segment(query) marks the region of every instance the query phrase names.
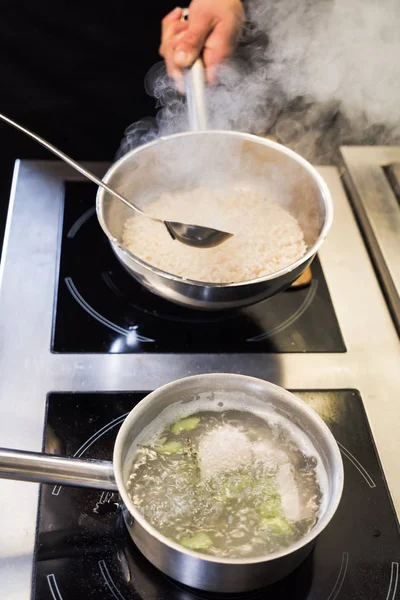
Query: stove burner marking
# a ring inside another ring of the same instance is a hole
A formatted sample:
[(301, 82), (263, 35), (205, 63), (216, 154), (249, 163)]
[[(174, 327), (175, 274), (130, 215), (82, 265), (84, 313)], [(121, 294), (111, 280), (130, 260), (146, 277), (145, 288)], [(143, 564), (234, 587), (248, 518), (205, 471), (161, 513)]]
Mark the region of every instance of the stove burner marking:
[[(70, 276), (65, 278), (65, 283), (69, 291), (73, 297), (84, 310), (100, 323), (119, 334), (127, 337), (132, 334), (132, 329), (126, 329), (119, 326), (106, 318), (99, 313), (92, 307), (91, 307), (78, 291)], [(135, 339), (140, 342), (148, 342), (153, 343), (155, 340), (139, 334), (135, 333)]]
[(366, 481), (370, 488), (375, 488), (376, 486), (375, 482), (366, 470), (354, 456), (339, 442), (337, 443), (342, 453), (355, 467)]
[(338, 596), (343, 584), (346, 574), (348, 566), (349, 558), (349, 553), (343, 551), (341, 565), (339, 573), (333, 589), (327, 600), (335, 600)]
[(114, 496), (114, 492), (107, 491), (103, 491), (101, 495), (98, 503), (101, 504), (109, 503)]
[[(129, 413), (128, 412), (121, 415), (105, 425), (84, 442), (73, 455), (74, 458), (81, 458), (86, 451), (99, 439), (106, 433), (112, 429), (119, 424), (123, 422)], [(58, 496), (63, 486), (54, 486), (52, 494)]]
[(399, 563), (395, 562), (392, 562), (391, 567), (391, 574), (389, 588), (386, 600), (395, 600), (397, 589), (399, 573)]
[(278, 325), (274, 327), (268, 331), (258, 335), (251, 338), (246, 339), (247, 342), (258, 342), (263, 341), (267, 339), (273, 335), (280, 332), (284, 330), (295, 322), (304, 314), (311, 304), (316, 294), (318, 287), (318, 281), (313, 279), (311, 283), (309, 291), (305, 299), (298, 309), (288, 318), (284, 321)]
[(55, 575), (54, 574), (50, 574), (48, 575), (47, 576), (47, 580), (49, 588), (53, 598), (53, 600), (63, 600), (62, 596), (59, 590)]
[(98, 515), (111, 514), (117, 514), (120, 510), (120, 506), (116, 497), (114, 501), (113, 500), (115, 495), (114, 492), (106, 491), (102, 491), (100, 498), (96, 503), (93, 509), (93, 513)]
[(92, 207), (82, 214), (72, 226), (68, 232), (67, 234), (67, 238), (72, 239), (76, 234), (83, 224), (95, 213), (96, 209), (95, 207)]
[[(180, 307), (183, 312), (175, 313), (177, 306), (166, 300), (159, 298), (159, 302), (162, 302), (164, 306), (169, 306), (167, 310), (163, 309), (149, 308), (147, 304), (144, 306), (142, 301), (137, 302), (127, 296), (120, 288), (113, 279), (115, 272), (110, 271), (102, 271), (101, 276), (103, 281), (114, 295), (123, 301), (127, 300), (130, 306), (144, 314), (147, 315), (169, 321), (181, 323), (212, 323), (232, 320), (234, 314), (236, 315), (239, 309), (231, 309), (222, 313), (218, 311), (213, 312), (194, 310)], [(143, 291), (154, 299), (156, 295), (144, 289)]]
[(116, 600), (125, 600), (125, 598), (118, 589), (109, 572), (106, 564), (104, 560), (98, 562), (100, 570), (105, 582), (111, 593)]

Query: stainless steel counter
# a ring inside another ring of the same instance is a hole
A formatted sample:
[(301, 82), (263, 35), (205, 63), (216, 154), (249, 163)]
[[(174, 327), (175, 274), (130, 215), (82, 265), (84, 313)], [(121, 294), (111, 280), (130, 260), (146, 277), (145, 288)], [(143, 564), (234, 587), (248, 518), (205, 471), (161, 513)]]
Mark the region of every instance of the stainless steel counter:
[[(46, 395), (49, 391), (101, 391), (150, 389), (185, 375), (214, 371), (237, 372), (261, 377), (290, 389), (329, 389), (354, 388), (360, 390), (398, 516), (400, 512), (400, 481), (398, 464), (400, 417), (399, 389), (400, 345), (392, 320), (336, 169), (327, 166), (319, 169), (331, 189), (335, 207), (334, 226), (319, 254), (348, 352), (335, 354), (231, 355), (152, 355), (51, 354), (50, 347), (55, 284), (57, 272), (57, 244), (62, 204), (64, 180), (80, 180), (78, 175), (60, 163), (22, 161), (16, 167), (1, 270), (0, 305), (0, 446), (40, 451), (42, 444)], [(31, 596), (31, 582), (38, 498), (38, 485), (0, 480), (0, 595), (7, 600), (28, 600)], [(101, 175), (107, 166), (88, 162), (87, 166)]]
[(345, 167), (344, 174), (344, 180), (350, 192), (353, 205), (362, 228), (395, 321), (400, 336), (400, 207), (398, 199), (394, 192), (399, 192), (400, 170), (400, 146), (351, 146), (340, 148)]

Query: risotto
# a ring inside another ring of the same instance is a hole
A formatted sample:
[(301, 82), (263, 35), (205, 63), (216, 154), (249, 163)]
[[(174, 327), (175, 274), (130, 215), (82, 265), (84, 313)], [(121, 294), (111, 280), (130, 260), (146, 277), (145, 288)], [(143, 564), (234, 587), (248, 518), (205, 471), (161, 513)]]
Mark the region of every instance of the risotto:
[(274, 273), (300, 259), (307, 250), (302, 229), (294, 216), (279, 205), (270, 201), (261, 194), (252, 190), (212, 190), (200, 187), (192, 190), (162, 194), (146, 206), (146, 211), (153, 216), (166, 220), (177, 221), (212, 227), (234, 233), (233, 237), (219, 246), (207, 249), (193, 248), (172, 240), (164, 226), (139, 215), (129, 217), (124, 224), (122, 239), (124, 246), (134, 255), (148, 263), (168, 273), (192, 280), (211, 283), (231, 283), (242, 282)]

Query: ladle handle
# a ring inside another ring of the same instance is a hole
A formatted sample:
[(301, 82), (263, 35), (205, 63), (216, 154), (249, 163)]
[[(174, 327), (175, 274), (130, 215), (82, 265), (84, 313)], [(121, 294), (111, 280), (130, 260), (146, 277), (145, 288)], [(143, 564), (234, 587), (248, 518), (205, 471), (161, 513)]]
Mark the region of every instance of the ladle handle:
[[(188, 112), (189, 130), (194, 131), (208, 130), (208, 114), (205, 95), (206, 81), (205, 70), (203, 61), (200, 56), (192, 66), (184, 70), (184, 81)], [(188, 19), (189, 15), (189, 9), (185, 8), (182, 12), (182, 20)]]
[(79, 487), (91, 488), (114, 491), (118, 490), (114, 474), (112, 462), (92, 460), (84, 460), (73, 458), (67, 458), (56, 456), (10, 449), (0, 448), (0, 479), (7, 479)]
[(1, 119), (10, 125), (19, 130), (39, 143), (83, 175), (90, 180), (107, 191), (107, 192), (116, 197), (126, 205), (140, 214), (144, 214), (142, 210), (130, 202), (123, 196), (111, 188), (91, 172), (78, 163), (49, 142), (45, 140), (38, 135), (22, 126), (6, 116), (0, 113), (0, 119)]

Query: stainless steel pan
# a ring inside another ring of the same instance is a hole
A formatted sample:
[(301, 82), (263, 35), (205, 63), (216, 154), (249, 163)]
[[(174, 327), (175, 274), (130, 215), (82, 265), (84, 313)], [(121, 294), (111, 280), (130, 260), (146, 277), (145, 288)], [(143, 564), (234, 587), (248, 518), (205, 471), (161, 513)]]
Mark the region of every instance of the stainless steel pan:
[[(125, 523), (134, 542), (146, 558), (168, 576), (188, 586), (215, 592), (243, 592), (272, 583), (286, 576), (300, 564), (311, 551), (316, 538), (327, 525), (337, 509), (341, 496), (343, 484), (343, 465), (338, 447), (330, 431), (321, 419), (310, 407), (290, 393), (270, 383), (246, 376), (227, 374), (207, 374), (187, 378), (165, 385), (144, 398), (129, 414), (118, 433), (114, 448), (113, 463), (63, 458), (12, 450), (0, 449), (0, 477), (73, 486), (94, 487), (107, 490), (118, 490), (121, 498)], [(225, 559), (204, 555), (188, 550), (166, 538), (149, 525), (131, 502), (125, 486), (132, 459), (131, 448), (136, 437), (156, 416), (170, 404), (178, 401), (189, 402), (201, 393), (207, 392), (211, 394), (217, 391), (237, 402), (245, 402), (250, 410), (256, 402), (268, 405), (297, 425), (310, 439), (322, 460), (328, 479), (327, 499), (323, 513), (314, 527), (304, 538), (284, 550), (256, 558), (244, 559)]]
[(332, 222), (333, 210), (330, 193), (325, 183), (314, 167), (296, 153), (277, 143), (257, 136), (239, 132), (207, 130), (207, 119), (204, 113), (203, 74), (201, 64), (198, 60), (185, 78), (189, 112), (189, 132), (164, 137), (130, 151), (113, 165), (105, 176), (104, 181), (143, 209), (151, 198), (167, 191), (187, 190), (199, 185), (226, 185), (233, 188), (240, 185), (260, 190), (268, 197), (282, 203), (298, 220), (304, 232), (308, 250), (300, 260), (271, 275), (240, 283), (216, 284), (188, 280), (162, 271), (129, 252), (122, 243), (122, 231), (125, 220), (130, 216), (129, 210), (101, 188), (97, 195), (97, 213), (100, 224), (119, 260), (131, 275), (151, 291), (171, 301), (189, 307), (207, 310), (229, 309), (249, 305), (271, 296), (287, 288), (298, 278), (311, 262), (327, 235)]

